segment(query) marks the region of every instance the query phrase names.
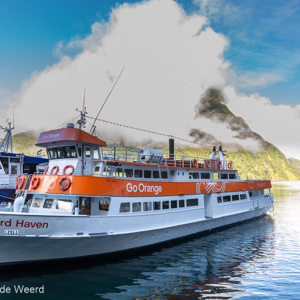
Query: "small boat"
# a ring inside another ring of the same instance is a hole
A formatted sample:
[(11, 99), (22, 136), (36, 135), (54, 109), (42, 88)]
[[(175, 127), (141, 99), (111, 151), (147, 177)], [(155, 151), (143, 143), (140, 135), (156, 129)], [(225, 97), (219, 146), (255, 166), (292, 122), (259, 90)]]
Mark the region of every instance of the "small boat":
[(0, 210), (11, 204), (7, 205), (7, 204), (13, 201), (15, 197), (15, 193), (16, 185), (20, 183), (20, 176), (27, 174), (34, 174), (37, 170), (37, 166), (44, 163), (48, 164), (48, 159), (43, 158), (39, 156), (34, 157), (20, 154), (13, 153), (12, 140), (12, 130), (14, 129), (9, 121), (8, 127), (4, 128), (0, 126), (0, 129), (3, 129), (6, 133), (4, 138), (0, 144)]
[(37, 146), (46, 147), (49, 161), (44, 172), (22, 177), (22, 184), (18, 184), (17, 197), (10, 211), (0, 212), (0, 265), (86, 257), (136, 249), (236, 224), (265, 215), (274, 205), (270, 180), (242, 180), (235, 169), (233, 162), (226, 160), (222, 149), (214, 147), (209, 158), (189, 157), (178, 156), (174, 152), (174, 139), (169, 140), (169, 154), (165, 155), (160, 150), (147, 148), (140, 149), (117, 145), (108, 146), (106, 142), (69, 123), (66, 128), (42, 132), (36, 142)]

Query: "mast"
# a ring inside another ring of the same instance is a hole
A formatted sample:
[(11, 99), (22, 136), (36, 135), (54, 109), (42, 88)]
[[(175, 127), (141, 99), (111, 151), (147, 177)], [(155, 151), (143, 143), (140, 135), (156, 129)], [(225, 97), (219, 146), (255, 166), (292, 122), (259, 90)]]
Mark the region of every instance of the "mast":
[(12, 130), (14, 129), (14, 125), (12, 128), (11, 124), (12, 124), (7, 118), (6, 122), (8, 123), (8, 127), (4, 127), (0, 126), (0, 129), (3, 129), (6, 134), (4, 138), (1, 142), (0, 147), (0, 152), (8, 152), (9, 147), (10, 145), (10, 150), (11, 154), (13, 152), (12, 141)]
[(80, 120), (77, 121), (77, 123), (79, 127), (79, 129), (85, 128), (86, 121), (86, 117), (87, 113), (85, 103), (85, 90), (84, 88), (84, 92), (83, 103), (82, 110), (77, 109), (75, 110), (80, 112)]

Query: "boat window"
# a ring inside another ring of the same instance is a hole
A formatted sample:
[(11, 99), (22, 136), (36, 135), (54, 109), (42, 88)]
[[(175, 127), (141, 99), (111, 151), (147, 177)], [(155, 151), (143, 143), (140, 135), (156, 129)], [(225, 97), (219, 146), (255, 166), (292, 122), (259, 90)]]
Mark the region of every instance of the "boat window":
[(10, 158), (10, 162), (13, 163), (19, 163), (20, 162), (20, 158)]
[(124, 172), (124, 177), (133, 177), (133, 170), (131, 169), (125, 169)]
[(231, 200), (231, 196), (229, 195), (227, 196), (223, 196), (223, 202), (230, 202)]
[(11, 169), (10, 167), (11, 171), (11, 174), (15, 174), (13, 175), (18, 174), (18, 165), (12, 165), (11, 163)]
[(213, 172), (215, 173), (211, 173), (211, 179), (218, 179), (219, 177), (219, 173)]
[(228, 174), (226, 173), (221, 173), (221, 179), (228, 179)]
[(64, 210), (66, 211), (70, 211), (73, 205), (72, 201), (70, 200), (65, 200), (59, 199), (57, 202), (56, 209)]
[(190, 172), (189, 175), (189, 179), (199, 179), (199, 173), (197, 172)]
[(122, 168), (116, 168), (116, 176), (119, 177), (123, 177), (123, 172)]
[(163, 201), (162, 208), (165, 209), (169, 209), (169, 201)]
[(144, 170), (144, 178), (151, 178), (151, 170)]
[(210, 173), (201, 173), (201, 179), (210, 179)]
[(50, 209), (52, 206), (54, 200), (52, 199), (46, 199), (44, 203), (44, 206), (42, 207)]
[(183, 199), (179, 200), (179, 207), (185, 207), (185, 201), (186, 200)]
[(65, 147), (61, 147), (51, 148), (47, 149), (48, 158), (50, 159), (54, 159), (71, 158), (77, 158), (77, 155), (75, 146), (67, 146)]
[(134, 170), (134, 177), (137, 178), (142, 178), (142, 170)]
[(4, 170), (7, 175), (8, 173), (8, 158), (6, 157), (1, 157), (0, 159)]
[(105, 211), (109, 211), (109, 206), (110, 202), (109, 198), (107, 199), (103, 199), (99, 200), (99, 210)]
[(100, 167), (101, 166), (96, 166), (94, 169), (94, 175), (99, 175)]
[(108, 167), (106, 165), (103, 171), (103, 176), (115, 176), (115, 170), (114, 172), (115, 168), (113, 167)]
[(34, 199), (31, 206), (34, 207), (39, 208), (40, 207), (43, 200), (40, 198), (34, 198)]
[(160, 210), (161, 208), (161, 202), (155, 201), (153, 204), (153, 209), (156, 210)]
[(159, 173), (159, 171), (153, 171), (153, 178), (160, 178)]
[(187, 199), (187, 207), (192, 206), (197, 206), (198, 204), (198, 198), (193, 198), (195, 199)]
[(141, 210), (141, 202), (135, 202), (133, 203), (132, 204), (132, 211), (135, 212), (140, 212)]
[(222, 203), (222, 197), (220, 196), (217, 197), (217, 202), (220, 203)]
[(152, 202), (143, 202), (143, 211), (151, 211), (152, 209)]
[(172, 200), (171, 203), (171, 208), (177, 208), (177, 200)]
[(100, 154), (99, 147), (94, 147), (93, 150), (93, 158), (96, 159), (100, 159)]
[(236, 201), (239, 200), (239, 195), (232, 195), (232, 201)]
[(162, 171), (161, 174), (161, 178), (166, 179), (168, 178), (168, 172), (166, 171)]
[(229, 174), (229, 179), (236, 179), (236, 174)]
[(65, 157), (68, 158), (77, 158), (77, 155), (75, 146), (66, 146), (65, 149)]
[(174, 176), (175, 174), (175, 170), (171, 170), (170, 173), (171, 176)]
[(246, 194), (240, 194), (240, 199), (243, 200), (247, 199), (247, 198)]
[(78, 154), (80, 158), (81, 156), (81, 151), (82, 151), (81, 147), (78, 147)]
[(253, 192), (251, 192), (253, 191), (249, 192), (249, 196), (250, 198), (253, 197)]
[(130, 202), (124, 202), (126, 203), (121, 203), (120, 208), (120, 212), (130, 212)]
[(89, 147), (85, 147), (85, 157), (87, 158), (91, 158), (91, 148)]

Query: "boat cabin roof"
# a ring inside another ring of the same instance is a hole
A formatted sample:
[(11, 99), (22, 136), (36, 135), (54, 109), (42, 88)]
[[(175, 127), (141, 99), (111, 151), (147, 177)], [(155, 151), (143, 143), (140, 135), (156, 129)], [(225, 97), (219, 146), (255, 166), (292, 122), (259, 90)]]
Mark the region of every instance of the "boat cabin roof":
[(66, 141), (71, 141), (84, 143), (96, 145), (101, 146), (107, 146), (106, 142), (80, 129), (69, 127), (70, 128), (65, 128), (54, 130), (43, 132), (40, 135), (35, 145), (38, 146), (45, 147), (52, 143)]

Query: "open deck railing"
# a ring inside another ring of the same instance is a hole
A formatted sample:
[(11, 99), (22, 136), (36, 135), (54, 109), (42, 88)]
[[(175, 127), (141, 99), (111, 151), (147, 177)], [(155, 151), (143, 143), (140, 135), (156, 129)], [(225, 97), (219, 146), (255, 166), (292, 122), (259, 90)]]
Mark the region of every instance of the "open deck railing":
[[(174, 154), (174, 158), (166, 157), (169, 155), (166, 153), (164, 153), (164, 156), (159, 164), (159, 165), (170, 166), (182, 167), (189, 168), (195, 168), (218, 169), (233, 169), (233, 161), (222, 162), (219, 160), (213, 160), (207, 159), (200, 157), (194, 157), (179, 155)], [(125, 161), (130, 162), (141, 162), (140, 155), (140, 150), (142, 149), (131, 147), (115, 145), (110, 145), (112, 146), (105, 147), (102, 158), (105, 159), (109, 159)]]

